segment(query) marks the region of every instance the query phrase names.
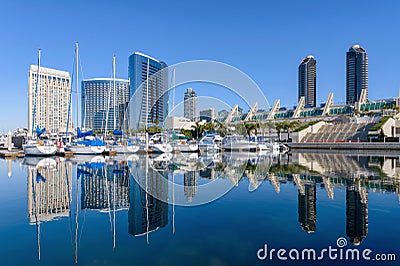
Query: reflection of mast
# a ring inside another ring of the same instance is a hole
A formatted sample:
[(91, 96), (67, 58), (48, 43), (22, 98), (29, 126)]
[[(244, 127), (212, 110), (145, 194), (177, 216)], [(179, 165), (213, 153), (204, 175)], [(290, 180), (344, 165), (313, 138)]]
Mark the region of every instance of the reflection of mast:
[(175, 204), (174, 187), (175, 186), (174, 179), (174, 170), (172, 170), (172, 199), (173, 197), (172, 206), (172, 232), (174, 235), (175, 231), (175, 217), (174, 219), (175, 213)]
[(78, 220), (78, 202), (79, 186), (78, 184), (79, 176), (77, 176), (76, 185), (76, 194), (75, 198), (76, 202), (75, 207), (75, 244), (74, 255), (75, 263), (79, 262), (78, 261), (78, 231), (79, 227)]
[(147, 244), (149, 244), (149, 222), (148, 205), (148, 162), (149, 158), (150, 157), (146, 156), (146, 166), (145, 170), (146, 176), (145, 174), (146, 186), (145, 194), (146, 198), (146, 215), (147, 227), (146, 234)]
[[(113, 171), (113, 225), (113, 249), (115, 249), (116, 245), (116, 217), (115, 207), (116, 201), (115, 196), (116, 190), (115, 192), (116, 186), (115, 180), (116, 176), (115, 171)], [(115, 64), (115, 61), (114, 62)], [(114, 80), (115, 82), (115, 79)]]
[(38, 214), (37, 216), (38, 211), (36, 195), (36, 191), (34, 183), (35, 181), (35, 175), (32, 173), (37, 171), (35, 170), (37, 169), (28, 169), (29, 173), (31, 174), (32, 186), (33, 197), (34, 211), (35, 222), (37, 230), (37, 238), (38, 254), (38, 258), (39, 262), (41, 258), (40, 241), (40, 223), (38, 220)]

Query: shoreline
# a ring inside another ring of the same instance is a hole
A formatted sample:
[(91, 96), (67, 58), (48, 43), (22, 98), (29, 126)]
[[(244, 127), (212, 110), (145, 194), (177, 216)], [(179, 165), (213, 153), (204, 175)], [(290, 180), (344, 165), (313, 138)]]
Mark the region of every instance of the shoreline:
[(384, 143), (380, 142), (308, 142), (306, 143), (285, 143), (289, 148), (293, 150), (302, 149), (327, 150), (339, 150), (337, 151), (346, 150), (382, 150), (386, 151), (389, 150), (396, 151), (400, 151), (400, 142), (388, 142)]

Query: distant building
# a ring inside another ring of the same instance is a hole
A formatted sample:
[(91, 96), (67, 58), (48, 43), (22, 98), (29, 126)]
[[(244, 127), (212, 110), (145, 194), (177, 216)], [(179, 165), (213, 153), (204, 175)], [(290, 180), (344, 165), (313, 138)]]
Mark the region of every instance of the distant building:
[(366, 91), (366, 97), (368, 100), (368, 56), (365, 49), (358, 45), (353, 45), (349, 50), (346, 55), (346, 100), (347, 104), (353, 104), (359, 101), (361, 93), (364, 88)]
[(299, 101), (302, 96), (306, 97), (305, 98), (305, 107), (316, 107), (316, 61), (313, 56), (310, 55), (303, 59), (299, 66), (298, 71), (298, 97)]
[(178, 132), (183, 129), (188, 130), (193, 130), (193, 126), (196, 124), (189, 119), (182, 117), (172, 116), (168, 116), (166, 119), (164, 128), (168, 131), (171, 132), (173, 131)]
[[(29, 70), (28, 87), (28, 130), (32, 133), (38, 125), (41, 128), (46, 128), (47, 131), (52, 132), (66, 131), (68, 116), (68, 108), (71, 89), (71, 80), (69, 72), (62, 71), (44, 67), (40, 67), (39, 72), (39, 79), (37, 78), (38, 66), (36, 65), (31, 65)], [(32, 129), (32, 124), (33, 114), (34, 116), (34, 124)], [(70, 129), (72, 129), (72, 123), (70, 123)], [(36, 85), (38, 82), (37, 91), (36, 90)], [(72, 109), (71, 108), (70, 117), (72, 113)]]
[(129, 102), (129, 85), (128, 80), (122, 79), (115, 79), (115, 94), (114, 91), (114, 80), (110, 78), (95, 78), (93, 79), (89, 79), (82, 81), (81, 93), (82, 101), (81, 100), (82, 127), (98, 130), (103, 130), (122, 129), (123, 127), (124, 116), (126, 108)]
[(206, 120), (204, 121), (208, 122), (213, 122), (216, 116), (216, 112), (214, 108), (209, 108), (200, 111), (200, 121)]
[[(130, 81), (130, 92), (129, 97), (131, 98), (135, 96), (129, 106), (130, 110), (129, 111), (131, 128), (143, 127), (146, 121), (149, 123), (163, 123), (168, 113), (168, 70), (162, 71), (160, 70), (167, 68), (167, 64), (142, 53), (136, 52), (129, 57), (129, 66), (128, 73)], [(147, 82), (147, 76), (150, 81)]]
[(191, 88), (188, 88), (186, 92), (184, 94), (184, 117), (189, 119), (192, 121), (197, 121), (198, 119), (198, 100), (196, 92)]

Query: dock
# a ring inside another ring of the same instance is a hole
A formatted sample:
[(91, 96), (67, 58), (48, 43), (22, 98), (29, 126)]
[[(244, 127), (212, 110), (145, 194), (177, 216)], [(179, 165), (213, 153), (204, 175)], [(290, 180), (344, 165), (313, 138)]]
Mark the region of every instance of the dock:
[(287, 143), (286, 145), (293, 149), (307, 149), (320, 150), (318, 149), (325, 150), (383, 150), (387, 151), (389, 150), (396, 151), (400, 151), (400, 142), (304, 142), (302, 143)]
[(23, 151), (19, 150), (10, 150), (12, 151), (4, 150), (0, 150), (0, 157), (3, 158), (20, 158), (24, 157), (24, 155)]

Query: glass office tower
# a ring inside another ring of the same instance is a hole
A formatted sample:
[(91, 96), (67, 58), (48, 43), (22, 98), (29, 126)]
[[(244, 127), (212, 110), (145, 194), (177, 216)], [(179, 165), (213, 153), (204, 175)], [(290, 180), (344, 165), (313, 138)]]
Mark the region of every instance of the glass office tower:
[(111, 78), (95, 78), (93, 79), (89, 79), (82, 81), (81, 95), (82, 99), (81, 103), (82, 127), (97, 130), (105, 130), (122, 129), (123, 127), (124, 113), (129, 101), (129, 85), (128, 80), (122, 79), (115, 79), (115, 94), (113, 88), (114, 80)]
[(306, 97), (305, 98), (305, 107), (316, 107), (316, 61), (313, 56), (310, 55), (303, 59), (298, 69), (299, 80), (298, 81), (298, 97), (299, 101), (302, 96)]
[(366, 89), (366, 98), (368, 99), (368, 56), (365, 49), (358, 45), (353, 45), (349, 50), (346, 55), (346, 100), (347, 104), (353, 104), (359, 101), (362, 89)]
[(168, 111), (168, 74), (167, 70), (160, 71), (167, 68), (167, 64), (142, 53), (136, 52), (129, 57), (129, 66), (128, 73), (130, 81), (130, 96), (131, 100), (129, 108), (130, 122), (130, 128), (143, 127), (145, 123), (158, 124), (164, 122)]

